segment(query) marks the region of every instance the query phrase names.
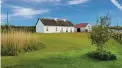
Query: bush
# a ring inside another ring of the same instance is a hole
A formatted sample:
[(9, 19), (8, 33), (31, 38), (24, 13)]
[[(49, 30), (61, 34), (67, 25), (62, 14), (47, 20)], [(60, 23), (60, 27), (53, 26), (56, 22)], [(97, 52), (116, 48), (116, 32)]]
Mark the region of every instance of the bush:
[(95, 59), (107, 61), (110, 60), (116, 60), (117, 59), (115, 54), (113, 54), (110, 52), (102, 51), (104, 52), (95, 51), (94, 52), (90, 52), (89, 51), (88, 56)]
[(7, 33), (2, 33), (1, 36), (1, 43), (2, 41), (1, 48), (1, 55), (3, 56), (7, 55), (5, 56), (12, 56), (17, 55), (21, 53), (32, 51), (38, 50), (45, 47), (45, 45), (40, 42), (40, 39), (31, 33), (29, 33), (21, 31), (10, 31)]
[(1, 55), (5, 55), (10, 56), (17, 55), (18, 51), (17, 53), (16, 48), (10, 45), (11, 46), (4, 47), (2, 44), (1, 49)]
[[(24, 51), (28, 52), (38, 50), (42, 48), (45, 48), (46, 46), (40, 42), (41, 43), (36, 44), (38, 43), (32, 42), (31, 41), (31, 45), (30, 43), (27, 47), (22, 48), (24, 49)], [(42, 46), (39, 46), (40, 45)]]

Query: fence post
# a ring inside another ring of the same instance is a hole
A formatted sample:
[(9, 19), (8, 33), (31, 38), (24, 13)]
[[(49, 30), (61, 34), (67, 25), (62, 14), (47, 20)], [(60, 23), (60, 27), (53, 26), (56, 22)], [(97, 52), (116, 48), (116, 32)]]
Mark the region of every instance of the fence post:
[(120, 34), (120, 40), (122, 40), (122, 34)]

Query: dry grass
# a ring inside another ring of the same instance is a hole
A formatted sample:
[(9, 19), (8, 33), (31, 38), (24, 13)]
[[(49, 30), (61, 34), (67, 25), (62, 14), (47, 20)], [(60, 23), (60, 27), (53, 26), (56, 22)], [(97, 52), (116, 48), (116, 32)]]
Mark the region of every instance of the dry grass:
[(2, 46), (1, 44), (2, 50), (2, 55), (16, 55), (22, 52), (24, 52), (36, 50), (41, 49), (39, 48), (43, 46), (42, 45), (39, 38), (38, 38), (31, 33), (27, 32), (19, 31), (11, 31), (7, 33), (3, 33), (1, 34), (1, 38)]

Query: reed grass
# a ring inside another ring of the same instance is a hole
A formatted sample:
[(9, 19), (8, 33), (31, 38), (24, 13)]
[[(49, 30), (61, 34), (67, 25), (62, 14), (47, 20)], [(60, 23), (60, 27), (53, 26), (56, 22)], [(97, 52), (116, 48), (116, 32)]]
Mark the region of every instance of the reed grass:
[(6, 33), (2, 33), (1, 36), (1, 55), (11, 55), (9, 56), (17, 55), (21, 53), (27, 52), (30, 51), (38, 50), (45, 47), (45, 45), (41, 43), (40, 39), (31, 33), (23, 31), (17, 31), (11, 30), (13, 31), (10, 31)]

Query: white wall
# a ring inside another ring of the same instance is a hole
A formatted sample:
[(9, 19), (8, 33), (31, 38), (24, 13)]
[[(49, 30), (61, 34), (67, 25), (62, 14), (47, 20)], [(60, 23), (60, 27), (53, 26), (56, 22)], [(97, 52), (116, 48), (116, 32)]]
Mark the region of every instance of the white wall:
[(81, 32), (85, 32), (86, 28), (87, 27), (82, 27), (80, 28)]
[[(81, 27), (80, 30), (80, 32), (85, 32), (86, 28), (87, 27)], [(75, 28), (75, 32), (78, 32), (77, 29), (78, 28)]]
[(39, 19), (38, 22), (36, 25), (36, 32), (39, 33), (44, 33), (44, 25), (43, 24)]
[[(67, 32), (71, 32), (71, 29), (73, 33), (74, 31), (74, 27), (70, 27), (60, 26), (44, 26), (44, 33), (61, 33), (65, 32), (65, 34), (67, 29)], [(48, 27), (48, 32), (47, 30)], [(56, 30), (57, 27), (57, 32)], [(63, 29), (63, 30), (62, 31), (62, 29)]]
[(74, 28), (74, 32), (77, 32), (77, 28)]
[(84, 28), (88, 30), (88, 32), (90, 32), (92, 28), (93, 27), (89, 24)]
[[(92, 28), (93, 27), (89, 24), (85, 27), (81, 27), (80, 30), (81, 32), (85, 32), (86, 28), (88, 31), (89, 32), (90, 32)], [(74, 31), (77, 32), (77, 28), (75, 28)]]

